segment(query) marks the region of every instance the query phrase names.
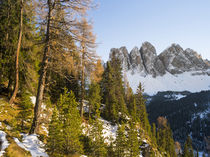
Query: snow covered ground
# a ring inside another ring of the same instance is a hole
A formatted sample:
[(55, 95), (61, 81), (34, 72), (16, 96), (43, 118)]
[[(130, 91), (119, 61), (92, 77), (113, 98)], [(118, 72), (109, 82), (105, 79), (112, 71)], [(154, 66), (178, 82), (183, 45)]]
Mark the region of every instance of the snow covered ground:
[(112, 139), (113, 140), (117, 139), (116, 138), (116, 134), (118, 127), (117, 125), (111, 125), (111, 123), (110, 122), (105, 120), (101, 118), (100, 121), (101, 121), (103, 125), (103, 129), (102, 133), (103, 131), (103, 136), (105, 139), (105, 143), (110, 143), (111, 142), (109, 138), (110, 136)]
[(126, 74), (130, 85), (134, 92), (136, 92), (137, 87), (140, 81), (145, 89), (145, 93), (152, 95), (156, 94), (159, 91), (182, 91), (199, 92), (203, 90), (210, 90), (210, 76), (206, 74), (201, 75), (202, 71), (186, 72), (181, 74), (173, 75), (169, 73), (164, 74), (166, 75), (154, 77), (153, 78), (150, 74), (145, 77), (137, 73), (136, 74), (132, 74), (129, 70)]
[(9, 143), (6, 138), (6, 133), (2, 131), (0, 131), (0, 140), (2, 143), (0, 146), (0, 157), (3, 156), (4, 152), (5, 154), (5, 150), (9, 145)]
[(38, 139), (37, 135), (33, 134), (32, 135), (22, 134), (23, 135), (23, 139), (21, 143), (17, 138), (14, 138), (15, 141), (18, 145), (19, 146), (24, 149), (30, 152), (32, 156), (33, 157), (48, 157), (47, 153), (45, 153), (45, 151), (43, 147), (44, 147), (44, 144)]

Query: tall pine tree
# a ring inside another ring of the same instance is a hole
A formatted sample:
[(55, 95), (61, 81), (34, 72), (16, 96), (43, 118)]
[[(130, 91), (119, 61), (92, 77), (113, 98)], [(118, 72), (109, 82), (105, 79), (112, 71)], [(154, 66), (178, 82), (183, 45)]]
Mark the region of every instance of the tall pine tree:
[[(56, 156), (57, 154), (64, 155), (70, 155), (78, 153), (82, 153), (83, 151), (82, 145), (80, 141), (80, 137), (82, 133), (81, 122), (81, 118), (79, 114), (79, 112), (77, 108), (78, 104), (75, 99), (73, 92), (68, 93), (66, 89), (65, 88), (64, 94), (60, 96), (60, 98), (53, 114), (49, 129), (49, 135), (47, 145), (48, 151), (52, 156)], [(56, 148), (55, 150), (53, 149)]]

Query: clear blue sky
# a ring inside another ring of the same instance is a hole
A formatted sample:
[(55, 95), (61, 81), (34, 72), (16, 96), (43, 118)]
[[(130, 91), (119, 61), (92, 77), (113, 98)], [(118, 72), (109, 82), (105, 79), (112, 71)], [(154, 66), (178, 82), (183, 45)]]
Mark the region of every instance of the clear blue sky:
[(97, 43), (99, 43), (97, 49), (97, 54), (101, 56), (106, 61), (108, 58), (109, 52), (111, 48), (116, 47), (126, 46), (129, 52), (134, 46), (140, 47), (144, 41), (149, 41), (155, 46), (158, 54), (173, 43), (178, 43), (184, 48), (191, 48), (195, 50), (205, 58), (210, 59), (210, 0), (95, 0), (99, 5), (97, 9), (90, 12), (89, 16), (93, 21), (94, 31), (97, 37)]

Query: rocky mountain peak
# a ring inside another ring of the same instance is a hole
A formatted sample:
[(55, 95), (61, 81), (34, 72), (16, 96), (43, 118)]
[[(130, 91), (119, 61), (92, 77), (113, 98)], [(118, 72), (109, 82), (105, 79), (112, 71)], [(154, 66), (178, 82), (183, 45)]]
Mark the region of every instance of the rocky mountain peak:
[(110, 52), (109, 58), (112, 59), (110, 58), (115, 57), (119, 59), (121, 63), (123, 70), (126, 71), (130, 68), (130, 61), (128, 51), (126, 47), (124, 46), (118, 49), (116, 48), (112, 48)]
[(142, 76), (151, 75), (154, 77), (163, 75), (167, 72), (171, 73), (172, 74), (177, 74), (182, 73), (187, 71), (200, 70), (205, 70), (209, 68), (210, 68), (210, 61), (206, 60), (203, 60), (201, 56), (195, 51), (189, 48), (185, 50), (179, 45), (177, 44), (173, 44), (162, 52), (161, 54), (157, 55), (155, 47), (150, 43), (148, 42), (144, 42), (140, 48), (136, 47), (133, 48), (129, 54), (128, 51), (126, 47), (124, 46), (118, 49), (119, 48), (112, 48), (110, 54), (110, 59), (113, 57), (117, 57), (120, 61), (122, 65), (123, 70), (126, 71), (130, 71), (133, 73), (138, 73)]

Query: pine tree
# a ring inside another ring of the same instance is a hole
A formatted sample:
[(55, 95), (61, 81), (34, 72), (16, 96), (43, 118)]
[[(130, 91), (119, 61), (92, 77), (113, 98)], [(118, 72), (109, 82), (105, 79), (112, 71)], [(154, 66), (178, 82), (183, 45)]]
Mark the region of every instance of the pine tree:
[(118, 127), (115, 143), (115, 147), (114, 151), (115, 149), (115, 154), (117, 157), (121, 157), (126, 156), (126, 151), (127, 153), (128, 147), (127, 140), (125, 132), (125, 126), (123, 123), (120, 127), (120, 124)]
[(48, 135), (46, 149), (49, 155), (54, 156), (59, 156), (60, 153), (62, 149), (62, 145), (64, 140), (63, 137), (63, 132), (61, 132), (61, 131), (63, 127), (63, 126), (59, 119), (59, 113), (57, 109), (57, 107), (54, 107), (52, 118), (52, 119), (49, 125), (49, 133)]
[(21, 122), (19, 123), (21, 124), (17, 125), (21, 127), (19, 128), (21, 131), (25, 131), (27, 132), (30, 126), (32, 118), (33, 104), (31, 101), (30, 97), (31, 95), (27, 92), (25, 91), (21, 93), (21, 100), (19, 104), (19, 112), (17, 116), (18, 122)]
[[(38, 46), (37, 44), (41, 37), (36, 27), (35, 18), (36, 14), (34, 10), (35, 10), (35, 1), (26, 0), (22, 1), (20, 0), (16, 1), (12, 0), (8, 0), (1, 3), (1, 10), (3, 14), (0, 14), (0, 21), (5, 23), (0, 23), (0, 39), (1, 37), (0, 44), (0, 61), (1, 59), (0, 68), (0, 83), (8, 82), (7, 88), (8, 90), (8, 96), (10, 99), (10, 92), (12, 89), (14, 81), (16, 78), (15, 85), (17, 90), (22, 91), (23, 87), (28, 89), (30, 92), (34, 92), (36, 85), (38, 74), (38, 70), (36, 65), (40, 64), (39, 63), (39, 56), (37, 53), (40, 49), (40, 45)], [(15, 90), (13, 90), (13, 101), (15, 97)], [(22, 27), (21, 24), (21, 7), (22, 9)], [(18, 44), (18, 49), (16, 48)]]
[[(18, 8), (19, 8), (19, 3), (16, 2), (16, 0), (1, 0), (0, 3), (0, 8), (1, 12), (0, 17), (0, 63), (0, 83), (4, 83), (4, 82), (8, 81), (8, 85), (7, 88), (9, 91), (14, 79), (13, 71), (15, 71), (14, 66), (15, 68), (14, 59), (15, 61), (14, 55), (15, 57), (15, 49), (17, 46), (17, 37), (18, 31), (17, 29), (20, 22), (18, 16), (20, 12)], [(18, 9), (13, 9), (16, 8)]]
[(90, 155), (94, 157), (105, 157), (107, 155), (107, 151), (106, 146), (104, 142), (105, 139), (104, 138), (102, 133), (103, 129), (103, 127), (102, 122), (98, 119), (100, 118), (100, 114), (99, 107), (100, 109), (100, 104), (97, 104), (96, 109), (95, 119), (91, 119), (90, 117), (90, 120), (89, 120), (92, 127), (90, 130), (90, 132), (89, 136), (91, 139), (90, 144), (91, 148), (91, 152)]
[(139, 118), (141, 126), (147, 131), (150, 136), (151, 134), (151, 127), (149, 122), (147, 113), (145, 104), (145, 100), (143, 96), (144, 89), (143, 91), (142, 85), (140, 82), (139, 85), (137, 89), (136, 99), (137, 111), (137, 115)]
[(185, 143), (184, 148), (183, 157), (190, 157), (194, 156), (192, 145), (192, 141), (189, 135), (188, 136)]
[(158, 121), (157, 136), (157, 141), (158, 147), (161, 152), (166, 152), (168, 156), (169, 155), (172, 156), (176, 156), (175, 149), (175, 148), (172, 132), (169, 125), (167, 123), (167, 119), (163, 118), (165, 117), (160, 117), (156, 120)]
[(107, 62), (105, 70), (103, 76), (102, 84), (103, 100), (103, 104), (104, 102), (106, 106), (105, 109), (105, 117), (113, 122), (116, 122), (120, 120), (125, 120), (128, 113), (127, 108), (125, 101), (125, 93), (123, 85), (122, 76), (122, 70), (120, 62), (117, 58), (114, 57), (110, 60), (112, 61)]
[[(63, 95), (61, 95), (53, 115), (50, 125), (48, 142), (47, 147), (48, 145), (48, 152), (54, 156), (58, 154), (63, 155), (69, 155), (78, 153), (82, 153), (83, 151), (82, 145), (80, 141), (80, 137), (82, 133), (81, 122), (81, 118), (79, 114), (79, 112), (77, 108), (78, 104), (75, 99), (73, 92), (67, 93), (67, 92), (66, 88)], [(56, 148), (56, 150), (53, 149)]]
[(156, 126), (154, 122), (152, 125), (152, 143), (155, 145), (157, 145), (156, 134)]
[(114, 122), (118, 120), (117, 103), (117, 99), (115, 94), (114, 81), (113, 72), (114, 74), (114, 69), (111, 67), (110, 62), (107, 62), (107, 66), (104, 72), (103, 76), (102, 85), (103, 99), (103, 103), (107, 104), (106, 105), (105, 111), (105, 115), (106, 119), (107, 119)]
[(100, 88), (99, 84), (92, 82), (94, 83), (91, 83), (89, 87), (88, 98), (87, 98), (89, 102), (88, 101), (89, 107), (89, 118), (90, 118), (92, 111), (94, 115), (96, 114), (96, 110), (99, 105), (100, 108), (101, 103)]
[(131, 121), (129, 126), (130, 128), (128, 131), (128, 145), (129, 147), (128, 156), (132, 157), (136, 157), (139, 156), (140, 152), (139, 146), (140, 146), (139, 144), (138, 135), (137, 131), (135, 127), (135, 123), (134, 125)]

